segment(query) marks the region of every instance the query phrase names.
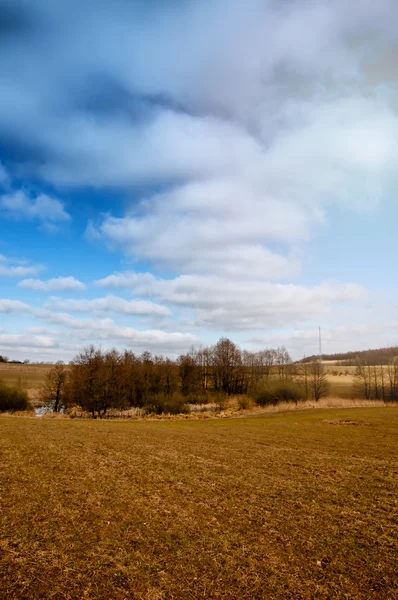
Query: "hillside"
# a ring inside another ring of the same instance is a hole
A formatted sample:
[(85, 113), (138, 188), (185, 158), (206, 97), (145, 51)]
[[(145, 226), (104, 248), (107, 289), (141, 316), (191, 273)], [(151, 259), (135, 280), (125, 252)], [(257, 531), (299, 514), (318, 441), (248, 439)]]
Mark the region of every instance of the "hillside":
[[(367, 362), (373, 365), (379, 365), (388, 364), (392, 360), (398, 357), (398, 346), (391, 347), (388, 347), (376, 349), (371, 349), (359, 351), (352, 351), (343, 353), (325, 354), (322, 355), (323, 361), (338, 361), (343, 363), (343, 366), (348, 366), (354, 364), (359, 359), (363, 362)], [(316, 358), (317, 358), (316, 354), (311, 356), (307, 357), (298, 362), (310, 362)]]

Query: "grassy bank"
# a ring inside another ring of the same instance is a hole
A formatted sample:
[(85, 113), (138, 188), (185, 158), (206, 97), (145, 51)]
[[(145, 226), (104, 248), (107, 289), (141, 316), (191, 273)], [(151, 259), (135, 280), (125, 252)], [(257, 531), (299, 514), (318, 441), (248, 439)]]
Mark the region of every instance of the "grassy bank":
[(398, 430), (398, 411), (397, 407), (307, 411), (273, 414), (257, 418), (218, 421), (154, 422), (128, 423), (0, 418), (1, 462), (0, 466), (1, 498), (0, 586), (6, 598), (127, 598), (151, 600), (196, 598), (251, 599), (301, 599), (312, 598), (393, 599), (398, 595), (396, 566), (397, 538), (397, 472), (396, 437)]

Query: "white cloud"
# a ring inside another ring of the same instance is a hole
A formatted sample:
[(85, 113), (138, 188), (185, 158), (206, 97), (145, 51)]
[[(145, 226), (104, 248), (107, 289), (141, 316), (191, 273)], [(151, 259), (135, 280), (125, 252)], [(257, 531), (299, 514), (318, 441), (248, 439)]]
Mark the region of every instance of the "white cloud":
[(151, 297), (174, 306), (194, 313), (197, 326), (215, 330), (243, 330), (270, 329), (297, 324), (330, 313), (335, 306), (353, 303), (362, 303), (368, 299), (368, 291), (359, 285), (351, 284), (329, 283), (311, 287), (289, 284), (279, 284), (255, 280), (245, 281), (216, 276), (183, 275), (173, 279), (157, 278), (150, 274), (130, 273), (112, 275), (96, 282), (100, 286), (110, 288), (124, 288), (142, 296)]
[[(24, 321), (12, 319), (18, 315), (24, 315), (46, 325), (29, 324), (23, 332), (1, 332), (5, 334), (0, 339), (0, 346), (19, 348), (23, 353), (29, 348), (53, 347), (65, 350), (64, 356), (69, 358), (85, 345), (95, 343), (108, 347), (129, 348), (138, 353), (148, 349), (154, 352), (177, 355), (188, 350), (191, 345), (200, 343), (198, 338), (190, 332), (174, 330), (170, 327), (166, 330), (128, 327), (109, 318), (99, 318), (101, 312), (113, 312), (126, 316), (169, 317), (171, 313), (167, 307), (148, 301), (126, 301), (113, 295), (108, 297), (84, 301), (65, 300), (65, 307), (78, 312), (90, 312), (90, 318), (76, 318), (67, 313), (54, 310), (63, 306), (63, 299), (53, 298), (51, 303), (44, 307), (35, 307), (18, 300), (0, 299), (0, 313), (9, 315), (8, 326), (18, 328), (24, 325)], [(73, 338), (73, 345), (68, 341)]]
[[(368, 67), (382, 59), (396, 37), (395, 27), (396, 7), (392, 0), (350, 0), (316, 0), (284, 2), (249, 0), (206, 0), (199, 4), (192, 1), (185, 2), (183, 10), (178, 3), (166, 1), (140, 10), (136, 3), (115, 3), (110, 11), (106, 2), (80, 4), (75, 0), (66, 4), (57, 1), (39, 6), (26, 3), (23, 11), (34, 11), (35, 21), (48, 24), (23, 38), (7, 37), (8, 51), (3, 53), (1, 65), (2, 96), (0, 100), (0, 127), (10, 135), (38, 146), (40, 153), (32, 160), (36, 169), (50, 180), (68, 184), (117, 185), (145, 180), (151, 182), (204, 176), (232, 169), (245, 149), (251, 154), (258, 138), (267, 149), (281, 130), (310, 112), (313, 103), (369, 95)], [(90, 38), (101, 39), (101, 46), (90, 44)], [(52, 34), (55, 23), (59, 25), (56, 38)], [(26, 68), (20, 69), (21, 55)]]
[(23, 190), (18, 190), (0, 197), (0, 208), (2, 208), (6, 216), (24, 220), (38, 220), (48, 227), (50, 231), (54, 231), (55, 224), (61, 222), (66, 222), (70, 220), (70, 215), (66, 212), (63, 204), (57, 199), (44, 194), (40, 194), (34, 198), (30, 198)]
[(71, 276), (67, 277), (58, 277), (45, 281), (38, 279), (26, 279), (19, 282), (18, 286), (26, 290), (41, 291), (66, 291), (75, 290), (80, 291), (86, 288), (85, 284)]
[(181, 181), (188, 179), (208, 176), (215, 172), (233, 172), (234, 167), (238, 167), (239, 161), (244, 154), (252, 156), (260, 149), (257, 143), (241, 126), (213, 116), (192, 116), (182, 113), (178, 114), (169, 110), (160, 110), (152, 122), (134, 125), (128, 117), (115, 120), (97, 118), (95, 122), (82, 117), (77, 117), (69, 124), (69, 128), (74, 134), (69, 136), (70, 146), (67, 150), (71, 156), (82, 153), (85, 159), (70, 173), (69, 167), (47, 165), (42, 167), (41, 173), (49, 179), (53, 178), (59, 183), (70, 183), (71, 174), (74, 184), (113, 185), (117, 186), (141, 182), (159, 183), (176, 179)]
[(39, 272), (45, 269), (45, 267), (41, 265), (28, 265), (25, 261), (21, 261), (1, 255), (0, 256), (0, 277), (13, 277), (18, 278), (25, 277), (31, 275), (35, 275)]
[(0, 277), (25, 277), (29, 275), (36, 275), (39, 271), (43, 270), (43, 266), (8, 266), (0, 265)]
[(60, 336), (60, 332), (56, 330), (49, 328), (41, 326), (36, 326), (32, 327), (28, 327), (26, 331), (30, 334), (37, 335), (43, 335)]
[(0, 334), (0, 345), (5, 348), (17, 348), (22, 351), (29, 350), (33, 348), (55, 348), (58, 346), (58, 342), (52, 338), (48, 337), (29, 334)]
[(18, 300), (0, 299), (0, 313), (20, 313), (31, 312), (32, 308), (28, 305)]
[(0, 347), (5, 349), (10, 358), (18, 360), (43, 361), (51, 363), (60, 360), (71, 360), (81, 349), (81, 344), (66, 343), (58, 335), (51, 333), (28, 331), (25, 333), (11, 333), (2, 331), (0, 334)]
[[(107, 214), (94, 230), (90, 223), (90, 235), (133, 257), (137, 256), (174, 273), (213, 273), (274, 279), (284, 279), (300, 273), (300, 261), (295, 254), (295, 247), (309, 239), (326, 221), (328, 208), (333, 202), (349, 210), (369, 210), (378, 205), (383, 193), (382, 182), (392, 179), (398, 166), (398, 117), (375, 99), (353, 98), (324, 105), (313, 103), (306, 107), (309, 116), (291, 125), (288, 131), (282, 131), (270, 146), (237, 129), (224, 139), (225, 146), (221, 161), (207, 163), (207, 157), (212, 155), (212, 129), (200, 138), (190, 137), (184, 147), (184, 160), (189, 153), (189, 145), (203, 144), (203, 169), (201, 176), (188, 183), (175, 186), (169, 190), (144, 199), (126, 215), (117, 217)], [(179, 156), (174, 156), (176, 167), (184, 178), (184, 171)], [(192, 162), (200, 174), (201, 159)], [(162, 152), (170, 158), (172, 152), (165, 147)], [(214, 138), (218, 140), (220, 136), (214, 128)], [(235, 148), (233, 158), (229, 147)]]
[[(313, 238), (326, 231), (331, 213), (371, 211), (385, 200), (385, 190), (397, 182), (398, 152), (398, 84), (392, 59), (397, 39), (396, 23), (397, 9), (393, 0), (313, 0), (301, 1), (215, 0), (176, 2), (146, 3), (115, 2), (110, 13), (107, 2), (54, 1), (33, 7), (42, 26), (24, 38), (7, 38), (8, 49), (0, 55), (0, 133), (31, 156), (17, 171), (57, 185), (114, 188), (128, 198), (123, 213), (113, 206), (87, 226), (86, 237), (123, 253), (136, 264), (145, 264), (170, 277), (166, 279), (148, 274), (118, 274), (101, 281), (107, 288), (122, 286), (149, 300), (55, 300), (53, 308), (78, 312), (161, 315), (155, 301), (177, 308), (165, 320), (165, 329), (177, 322), (214, 331), (291, 327), (319, 316), (337, 314), (342, 305), (362, 306), (368, 292), (356, 284), (320, 282), (309, 287), (299, 282), (315, 279), (306, 273)], [(0, 205), (5, 215), (38, 220), (49, 232), (70, 218), (60, 200), (46, 196), (30, 197), (21, 191), (1, 196)], [(44, 312), (84, 338), (84, 328), (95, 337), (97, 325), (104, 338), (124, 339), (117, 325), (107, 319), (80, 320)], [(38, 280), (27, 280), (20, 288), (50, 291), (75, 288)], [(34, 268), (0, 262), (0, 274), (11, 269)], [(29, 0), (20, 11), (30, 11), (35, 3)], [(387, 78), (385, 67), (389, 60), (393, 68)], [(345, 271), (341, 278), (356, 280)]]
[(73, 340), (80, 340), (82, 344), (94, 342), (98, 343), (107, 342), (118, 347), (127, 347), (139, 352), (149, 349), (153, 351), (174, 354), (188, 350), (190, 346), (199, 342), (198, 338), (190, 333), (183, 333), (176, 331), (169, 332), (153, 329), (143, 330), (119, 325), (109, 318), (99, 318), (77, 319), (66, 313), (53, 312), (47, 309), (36, 309), (35, 313), (36, 317), (47, 323), (64, 327), (66, 330), (73, 331)]
[[(14, 331), (0, 330), (0, 347), (13, 349), (13, 356), (25, 358), (31, 354), (35, 356), (37, 360), (48, 360), (53, 361), (58, 359), (71, 360), (82, 347), (89, 344), (99, 344), (103, 348), (111, 348), (115, 347), (121, 350), (128, 348), (137, 353), (147, 350), (172, 356), (177, 356), (182, 352), (186, 352), (193, 345), (198, 345), (201, 341), (191, 333), (172, 330), (163, 330), (152, 328), (140, 329), (119, 324), (112, 319), (93, 316), (89, 318), (76, 318), (67, 313), (54, 311), (47, 308), (37, 308), (16, 300), (0, 299), (0, 313), (9, 314), (8, 327), (14, 327)], [(17, 329), (24, 326), (23, 321), (12, 319), (13, 315), (25, 315), (45, 324), (28, 326), (22, 332)], [(147, 309), (152, 303), (148, 302)]]
[(98, 298), (90, 300), (83, 300), (52, 298), (48, 303), (48, 307), (52, 309), (58, 309), (73, 312), (91, 313), (98, 314), (110, 312), (134, 316), (170, 316), (171, 312), (168, 307), (146, 300), (132, 300), (128, 301), (122, 298), (111, 295), (103, 298)]
[(149, 273), (123, 272), (121, 273), (115, 273), (98, 280), (94, 283), (101, 287), (112, 289), (129, 289), (133, 292), (136, 286), (141, 286), (146, 284), (149, 286), (157, 279), (153, 274)]

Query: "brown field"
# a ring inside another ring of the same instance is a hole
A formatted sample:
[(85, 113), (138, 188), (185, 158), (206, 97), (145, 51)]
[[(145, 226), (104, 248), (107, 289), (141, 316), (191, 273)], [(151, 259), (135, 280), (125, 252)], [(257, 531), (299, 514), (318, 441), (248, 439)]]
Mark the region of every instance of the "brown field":
[(0, 380), (10, 385), (19, 386), (27, 390), (29, 396), (33, 399), (35, 398), (38, 388), (44, 383), (45, 377), (52, 365), (32, 365), (0, 363)]
[(353, 387), (354, 379), (352, 375), (342, 376), (335, 376), (328, 374), (328, 379), (330, 386), (330, 396), (336, 397), (347, 398), (352, 399), (356, 397), (356, 394)]
[(336, 365), (337, 361), (324, 361), (323, 363), (324, 369), (327, 375), (330, 386), (330, 396), (353, 399), (356, 395), (353, 389), (354, 379), (354, 375), (356, 367), (352, 366), (344, 367)]
[(4, 381), (11, 384), (17, 384), (20, 382), (28, 388), (37, 387), (43, 383), (47, 372), (51, 369), (52, 365), (41, 364), (37, 365), (33, 364), (34, 365), (0, 363), (0, 378)]
[(398, 407), (294, 411), (250, 418), (200, 421), (150, 422), (114, 422), (30, 419), (0, 416), (0, 581), (1, 597), (13, 599), (131, 599), (135, 600), (210, 599), (295, 599), (396, 600), (398, 596), (397, 550), (398, 462), (396, 448), (398, 429)]
[[(354, 366), (343, 367), (333, 364), (339, 361), (324, 361), (323, 363), (324, 369), (327, 374), (327, 377), (330, 384), (330, 396), (348, 399), (354, 399), (357, 395), (353, 388), (356, 367)], [(389, 367), (385, 366), (380, 368), (386, 369)]]

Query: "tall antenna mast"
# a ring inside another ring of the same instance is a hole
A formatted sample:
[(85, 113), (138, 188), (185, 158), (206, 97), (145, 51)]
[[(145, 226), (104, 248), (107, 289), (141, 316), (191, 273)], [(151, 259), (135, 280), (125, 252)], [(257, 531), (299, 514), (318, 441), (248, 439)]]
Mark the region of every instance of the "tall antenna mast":
[(322, 359), (322, 351), (321, 334), (321, 328), (319, 325), (319, 360), (321, 363)]

